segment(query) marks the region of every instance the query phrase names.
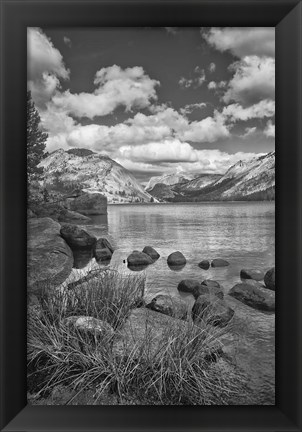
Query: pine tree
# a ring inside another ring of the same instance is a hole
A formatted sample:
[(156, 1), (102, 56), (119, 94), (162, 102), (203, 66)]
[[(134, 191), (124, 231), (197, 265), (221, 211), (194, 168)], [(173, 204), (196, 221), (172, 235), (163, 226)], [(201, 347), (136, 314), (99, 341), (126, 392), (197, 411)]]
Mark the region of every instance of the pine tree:
[(28, 181), (38, 179), (41, 174), (42, 174), (43, 170), (40, 166), (39, 168), (38, 165), (45, 156), (44, 152), (46, 145), (46, 141), (48, 137), (47, 133), (43, 132), (40, 126), (41, 119), (32, 99), (30, 91), (28, 91), (27, 94), (27, 169)]

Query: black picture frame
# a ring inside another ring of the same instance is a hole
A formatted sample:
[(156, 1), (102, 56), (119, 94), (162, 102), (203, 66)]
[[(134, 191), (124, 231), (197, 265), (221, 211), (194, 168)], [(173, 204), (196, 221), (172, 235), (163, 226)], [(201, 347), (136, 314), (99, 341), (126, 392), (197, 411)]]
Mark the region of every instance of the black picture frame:
[[(302, 9), (301, 0), (276, 0), (237, 1), (233, 0), (143, 1), (113, 0), (109, 1), (59, 0), (0, 0), (1, 6), (1, 195), (1, 299), (1, 431), (57, 431), (61, 430), (84, 431), (207, 431), (235, 431), (301, 431), (301, 314), (301, 118), (301, 101)], [(97, 407), (87, 406), (26, 406), (26, 145), (25, 141), (26, 115), (26, 26), (48, 27), (53, 26), (228, 26), (272, 26), (276, 27), (276, 199), (276, 269), (277, 273), (276, 344), (277, 352), (276, 387), (277, 397), (275, 406), (242, 406), (168, 407), (124, 406)]]

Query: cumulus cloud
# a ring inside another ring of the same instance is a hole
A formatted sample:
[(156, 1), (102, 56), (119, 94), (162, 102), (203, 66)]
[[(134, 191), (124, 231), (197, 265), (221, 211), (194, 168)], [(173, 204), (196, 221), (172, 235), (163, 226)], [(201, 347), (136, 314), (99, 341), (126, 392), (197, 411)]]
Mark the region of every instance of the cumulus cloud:
[(217, 28), (213, 27), (207, 32), (202, 31), (202, 35), (208, 43), (220, 51), (230, 51), (234, 55), (240, 58), (253, 55), (274, 57), (275, 53), (275, 27), (233, 27)]
[(267, 137), (271, 137), (274, 138), (275, 136), (275, 126), (272, 122), (271, 120), (269, 121), (268, 121), (265, 128), (263, 132)]
[(228, 82), (224, 81), (217, 82), (212, 81), (208, 83), (208, 89), (212, 90), (221, 89), (225, 88), (227, 84), (227, 83)]
[(214, 142), (220, 139), (227, 138), (230, 134), (228, 127), (224, 123), (224, 119), (221, 117), (208, 117), (199, 121), (191, 122), (185, 130), (179, 131), (178, 135), (181, 139), (185, 141), (197, 142)]
[(37, 105), (43, 107), (50, 99), (60, 85), (60, 78), (65, 80), (69, 78), (69, 71), (65, 65), (61, 53), (53, 45), (50, 39), (38, 28), (33, 28), (31, 27), (27, 29), (27, 71), (28, 87), (31, 91), (34, 100)]
[(221, 117), (230, 121), (235, 122), (239, 120), (244, 121), (255, 118), (259, 118), (270, 117), (274, 116), (275, 112), (275, 102), (272, 100), (263, 100), (249, 107), (244, 107), (238, 103), (229, 105), (223, 108), (222, 112), (215, 111), (216, 117)]
[(245, 129), (245, 133), (242, 135), (240, 136), (244, 139), (256, 132), (257, 128), (258, 127), (248, 127), (246, 128)]
[(145, 108), (149, 106), (152, 100), (156, 100), (157, 98), (155, 87), (160, 83), (150, 78), (144, 71), (143, 67), (131, 67), (124, 69), (116, 65), (103, 68), (96, 73), (94, 83), (97, 87), (93, 93), (84, 93), (73, 94), (68, 90), (62, 93), (57, 93), (52, 100), (55, 106), (77, 117), (86, 117), (92, 119), (97, 116), (103, 116), (111, 113), (119, 106), (124, 106), (126, 111), (130, 111), (134, 108)]
[(69, 47), (73, 46), (72, 45), (72, 43), (71, 39), (65, 36), (63, 38), (64, 43)]
[(226, 92), (223, 97), (223, 101), (227, 103), (233, 100), (245, 104), (255, 103), (263, 99), (275, 99), (275, 63), (274, 59), (268, 57), (262, 58), (255, 56), (248, 56), (233, 64), (229, 67), (235, 72), (233, 77), (230, 81)]
[(205, 82), (206, 78), (205, 71), (198, 66), (196, 66), (194, 70), (193, 78), (189, 78), (181, 77), (179, 81), (179, 85), (183, 88), (195, 87), (199, 87)]
[(189, 104), (184, 107), (180, 109), (180, 111), (182, 115), (186, 115), (191, 113), (195, 110), (197, 109), (201, 109), (207, 106), (207, 104), (202, 102), (203, 103), (197, 103)]
[(193, 81), (192, 79), (188, 79), (184, 77), (181, 77), (179, 81), (179, 85), (183, 88), (188, 88), (192, 86), (193, 85)]

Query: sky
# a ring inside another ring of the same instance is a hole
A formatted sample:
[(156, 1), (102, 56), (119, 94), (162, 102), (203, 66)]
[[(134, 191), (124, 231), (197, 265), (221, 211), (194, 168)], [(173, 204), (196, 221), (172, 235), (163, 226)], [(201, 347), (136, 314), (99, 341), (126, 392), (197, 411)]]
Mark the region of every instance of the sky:
[(224, 173), (233, 163), (275, 150), (275, 27), (173, 28), (148, 27), (141, 28), (27, 28), (28, 87), (41, 117), (41, 125), (48, 134), (46, 150), (50, 152), (58, 149), (85, 148), (107, 155), (132, 172), (140, 182), (145, 183), (151, 176), (177, 172), (204, 173)]

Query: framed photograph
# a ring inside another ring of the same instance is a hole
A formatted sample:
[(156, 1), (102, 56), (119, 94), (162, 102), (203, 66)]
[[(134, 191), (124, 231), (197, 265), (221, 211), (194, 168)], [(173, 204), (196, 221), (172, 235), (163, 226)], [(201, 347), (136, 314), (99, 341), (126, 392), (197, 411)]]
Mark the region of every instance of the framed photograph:
[(236, 2), (232, 1), (162, 2), (44, 1), (38, 2), (1, 0), (1, 308), (1, 430), (235, 430), (301, 431), (301, 25), (301, 1)]

